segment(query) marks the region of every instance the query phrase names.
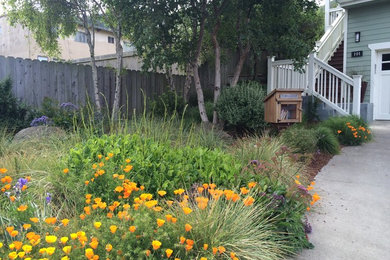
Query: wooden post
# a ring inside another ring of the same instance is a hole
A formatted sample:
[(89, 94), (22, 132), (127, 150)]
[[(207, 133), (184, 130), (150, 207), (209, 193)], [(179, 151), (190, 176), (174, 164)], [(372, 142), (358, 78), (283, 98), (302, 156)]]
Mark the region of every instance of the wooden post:
[(314, 69), (315, 71), (314, 64), (314, 59), (315, 55), (313, 51), (309, 56), (308, 73), (308, 90), (310, 95), (314, 94), (313, 93), (315, 82), (315, 74)]
[(355, 115), (360, 116), (360, 109), (361, 91), (361, 87), (362, 75), (353, 75), (353, 106), (352, 113)]
[(272, 64), (275, 60), (275, 57), (273, 56), (268, 56), (268, 64), (267, 81), (267, 94), (269, 94), (272, 90), (276, 88), (274, 85), (274, 77)]
[(331, 23), (330, 25), (330, 0), (325, 0), (325, 26), (324, 28), (326, 33), (330, 27)]

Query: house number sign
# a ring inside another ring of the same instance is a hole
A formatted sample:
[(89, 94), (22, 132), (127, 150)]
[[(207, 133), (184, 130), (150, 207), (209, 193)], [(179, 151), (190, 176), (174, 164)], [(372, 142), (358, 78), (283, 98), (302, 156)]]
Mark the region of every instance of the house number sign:
[(354, 51), (351, 53), (351, 57), (353, 58), (358, 57), (362, 57), (363, 55), (363, 51)]

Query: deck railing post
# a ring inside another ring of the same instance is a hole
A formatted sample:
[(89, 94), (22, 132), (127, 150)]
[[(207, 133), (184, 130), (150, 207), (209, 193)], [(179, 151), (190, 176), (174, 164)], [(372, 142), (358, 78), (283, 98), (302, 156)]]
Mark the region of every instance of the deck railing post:
[(327, 32), (330, 27), (331, 23), (330, 25), (330, 0), (325, 0), (325, 25), (324, 29), (325, 27), (325, 32)]
[(276, 88), (274, 85), (274, 74), (273, 65), (272, 67), (274, 60), (275, 62), (275, 57), (273, 56), (268, 56), (268, 64), (267, 81), (267, 94), (271, 92), (272, 90)]
[(360, 116), (360, 112), (361, 88), (362, 75), (353, 75), (353, 104), (352, 113), (355, 115)]
[(308, 73), (308, 91), (311, 96), (313, 93), (315, 82), (315, 66), (314, 59), (315, 55), (313, 51), (309, 56)]

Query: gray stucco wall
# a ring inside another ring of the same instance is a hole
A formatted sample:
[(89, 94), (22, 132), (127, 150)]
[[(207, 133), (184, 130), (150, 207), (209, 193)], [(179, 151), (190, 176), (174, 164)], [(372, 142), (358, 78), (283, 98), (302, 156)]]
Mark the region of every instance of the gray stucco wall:
[[(390, 1), (385, 2), (381, 2), (369, 5), (361, 6), (354, 8), (348, 9), (347, 61), (347, 75), (358, 74), (363, 75), (363, 81), (368, 81), (368, 86), (365, 97), (365, 102), (369, 102), (370, 87), (369, 87), (371, 68), (371, 51), (368, 47), (368, 45), (373, 43), (390, 42)], [(363, 57), (350, 58), (353, 51), (363, 51)], [(361, 39), (359, 43), (355, 43), (355, 32), (361, 32)]]

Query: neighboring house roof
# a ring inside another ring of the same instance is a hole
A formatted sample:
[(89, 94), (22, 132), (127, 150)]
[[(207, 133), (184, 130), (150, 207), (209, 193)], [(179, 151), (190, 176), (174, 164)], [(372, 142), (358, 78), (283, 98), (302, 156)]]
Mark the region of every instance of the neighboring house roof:
[(381, 2), (385, 2), (385, 0), (337, 0), (337, 1), (341, 6), (342, 7), (347, 9), (350, 8), (362, 5), (367, 5)]

